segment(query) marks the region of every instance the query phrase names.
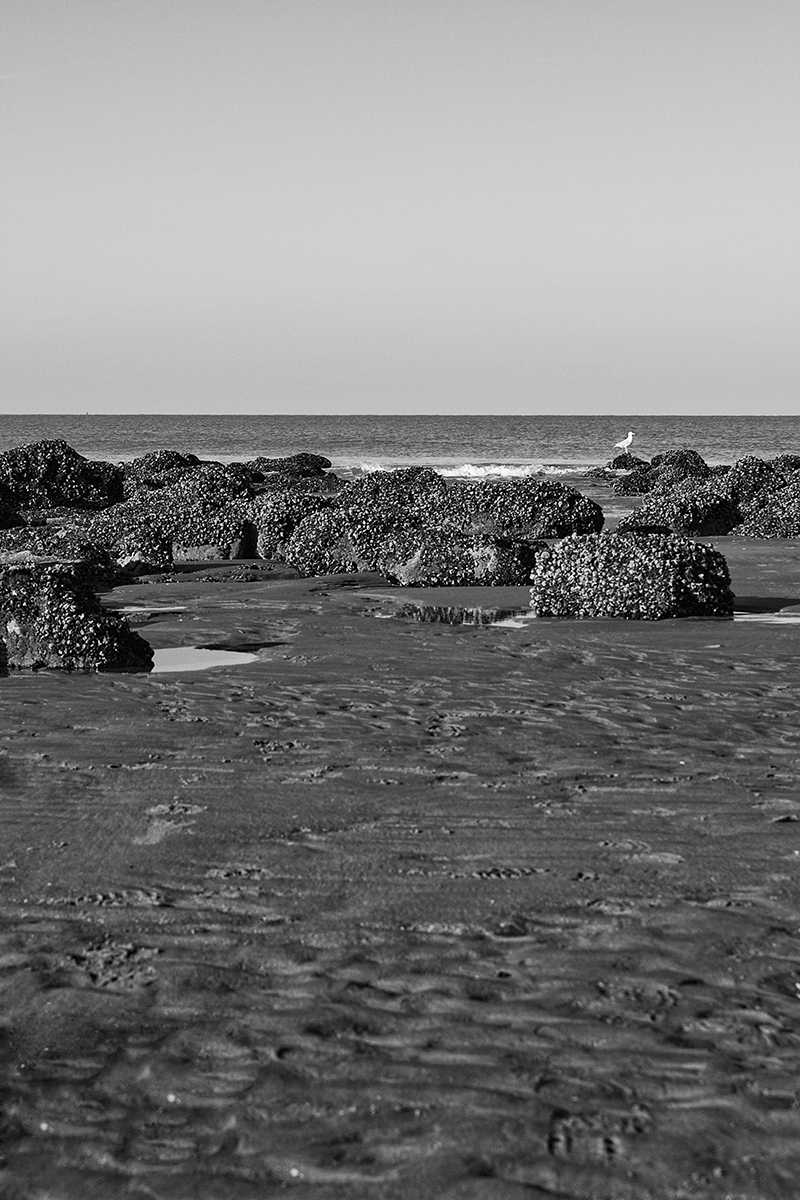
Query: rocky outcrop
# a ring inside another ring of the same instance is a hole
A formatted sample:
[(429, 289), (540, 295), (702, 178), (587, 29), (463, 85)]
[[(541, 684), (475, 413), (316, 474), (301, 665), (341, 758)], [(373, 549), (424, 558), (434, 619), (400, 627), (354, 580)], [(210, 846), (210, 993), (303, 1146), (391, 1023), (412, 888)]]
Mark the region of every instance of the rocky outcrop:
[(377, 569), (392, 582), (403, 586), (426, 587), (449, 586), (519, 586), (527, 583), (538, 554), (548, 549), (545, 541), (535, 544), (503, 540), (487, 533), (461, 532), (446, 528), (436, 529), (430, 527), (416, 532), (401, 531), (385, 543), (377, 562)]
[(671, 534), (631, 532), (569, 537), (538, 558), (532, 575), (531, 608), (537, 617), (609, 617), (642, 620), (655, 620), (691, 616), (731, 616), (734, 609), (728, 567), (723, 556), (711, 547)]
[(649, 464), (636, 468), (628, 475), (619, 478), (612, 484), (615, 494), (627, 496), (650, 493), (657, 488), (671, 487), (689, 478), (704, 480), (712, 474), (712, 470), (701, 456), (694, 450), (671, 450), (661, 454), (655, 455)]
[(647, 461), (627, 452), (616, 456), (605, 465), (607, 469), (615, 471), (629, 471), (646, 468), (650, 465)]
[(790, 481), (781, 488), (773, 492), (767, 499), (760, 503), (752, 503), (747, 509), (743, 521), (732, 529), (733, 535), (762, 538), (800, 538), (800, 471), (796, 471)]
[(323, 456), (307, 453), (299, 453), (291, 456), (280, 458), (269, 458), (261, 456), (247, 463), (248, 468), (253, 472), (263, 475), (275, 473), (292, 476), (299, 478), (313, 478), (323, 476), (332, 465), (331, 461)]
[(111, 555), (107, 549), (87, 536), (86, 531), (78, 524), (47, 523), (28, 525), (0, 532), (0, 556), (25, 554), (30, 557), (50, 559), (60, 561), (82, 561), (86, 573), (91, 574), (92, 586), (98, 588), (111, 585), (115, 580), (115, 570)]
[(261, 559), (284, 558), (287, 544), (296, 527), (306, 518), (327, 508), (330, 501), (302, 492), (275, 492), (259, 496), (247, 507), (247, 515), (257, 531), (256, 553)]
[(109, 463), (87, 460), (62, 440), (45, 440), (11, 449), (0, 454), (0, 501), (16, 509), (50, 509), (62, 506), (89, 509), (103, 508), (122, 500), (123, 471), (120, 467)]
[(652, 492), (633, 513), (621, 519), (617, 527), (618, 531), (657, 527), (682, 535), (708, 536), (728, 534), (741, 518), (740, 510), (735, 501), (715, 484), (689, 479), (669, 490)]
[(361, 571), (375, 569), (371, 562), (358, 559), (348, 533), (345, 514), (340, 508), (327, 508), (313, 513), (299, 522), (285, 545), (283, 555), (285, 561), (305, 577)]
[(100, 670), (147, 671), (152, 667), (153, 655), (152, 648), (119, 617), (102, 609), (94, 592), (92, 568), (83, 563), (58, 562), (21, 555), (0, 561), (0, 637), (5, 644), (8, 667), (19, 669), (51, 668), (64, 670), (95, 671)]
[(432, 524), (450, 526), (462, 531), (484, 532), (506, 540), (533, 542), (545, 538), (559, 538), (575, 533), (600, 532), (604, 522), (602, 509), (593, 501), (585, 497), (576, 489), (557, 482), (531, 479), (501, 481), (457, 482), (448, 487), (441, 501), (431, 515)]

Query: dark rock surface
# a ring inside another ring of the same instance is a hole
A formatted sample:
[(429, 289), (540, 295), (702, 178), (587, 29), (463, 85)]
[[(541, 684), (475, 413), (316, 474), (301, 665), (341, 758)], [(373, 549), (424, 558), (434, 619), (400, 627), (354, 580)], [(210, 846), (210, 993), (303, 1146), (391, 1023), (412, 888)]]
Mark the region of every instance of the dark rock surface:
[(0, 501), (0, 530), (4, 530), (25, 525), (25, 520), (21, 515), (18, 510), (7, 503)]
[(0, 560), (0, 636), (6, 646), (8, 667), (20, 669), (50, 668), (83, 671), (111, 670), (147, 671), (153, 663), (152, 648), (119, 617), (102, 609), (94, 592), (94, 573), (91, 565), (30, 558), (26, 561)]
[(307, 453), (299, 453), (294, 455), (281, 458), (269, 458), (260, 456), (248, 462), (247, 466), (251, 471), (264, 475), (272, 473), (278, 473), (301, 478), (310, 478), (322, 476), (332, 465), (331, 461), (323, 456)]
[(91, 572), (94, 587), (108, 586), (116, 582), (116, 573), (112, 557), (107, 548), (92, 540), (80, 524), (43, 523), (38, 525), (18, 527), (0, 532), (0, 555), (11, 555), (26, 553), (36, 558), (40, 557), (62, 561), (83, 561), (87, 572)]
[(80, 455), (63, 440), (45, 440), (8, 450), (0, 454), (0, 501), (16, 509), (49, 508), (65, 505), (77, 508), (103, 508), (122, 500), (123, 470), (114, 464), (89, 460)]
[(626, 532), (607, 535), (574, 536), (566, 539), (536, 561), (532, 577), (531, 608), (540, 617), (613, 617), (640, 620), (654, 620), (690, 616), (727, 616), (733, 614), (733, 594), (730, 588), (730, 577), (724, 556), (709, 546), (670, 534)]
[(606, 464), (607, 469), (614, 470), (621, 470), (630, 471), (649, 466), (648, 461), (627, 452), (616, 456)]

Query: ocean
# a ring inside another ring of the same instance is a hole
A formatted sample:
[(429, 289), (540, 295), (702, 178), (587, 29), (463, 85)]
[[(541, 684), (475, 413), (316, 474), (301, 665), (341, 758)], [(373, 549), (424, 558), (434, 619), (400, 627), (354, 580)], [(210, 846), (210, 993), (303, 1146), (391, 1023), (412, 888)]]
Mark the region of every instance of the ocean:
[(262, 415), (82, 415), (13, 415), (0, 418), (0, 450), (44, 439), (62, 439), (88, 458), (123, 461), (156, 449), (172, 449), (222, 461), (245, 460), (258, 456), (279, 457), (304, 451), (328, 456), (335, 470), (346, 477), (370, 470), (424, 464), (452, 477), (507, 477), (531, 475), (567, 475), (591, 465), (602, 465), (614, 455), (614, 444), (631, 430), (636, 434), (630, 452), (646, 458), (673, 448), (692, 448), (711, 464), (730, 463), (748, 454), (768, 459), (787, 452), (800, 453), (800, 416), (597, 416), (303, 415)]

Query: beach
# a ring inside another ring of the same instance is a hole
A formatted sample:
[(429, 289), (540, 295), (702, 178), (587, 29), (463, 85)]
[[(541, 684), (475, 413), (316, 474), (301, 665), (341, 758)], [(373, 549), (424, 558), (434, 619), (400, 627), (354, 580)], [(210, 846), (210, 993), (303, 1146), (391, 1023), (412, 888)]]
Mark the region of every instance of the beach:
[(735, 620), (525, 620), (527, 588), (391, 588), (376, 574), (299, 579), (289, 567), (263, 561), (197, 564), (106, 592), (102, 603), (122, 611), (156, 650), (208, 646), (253, 657), (207, 670), (129, 674), (20, 673), (3, 680), (6, 1148), (2, 1190), (7, 1197), (165, 1197), (487, 1198), (775, 1200), (792, 1195), (797, 1144), (797, 880), (796, 699), (800, 541), (710, 538), (727, 559), (737, 599)]

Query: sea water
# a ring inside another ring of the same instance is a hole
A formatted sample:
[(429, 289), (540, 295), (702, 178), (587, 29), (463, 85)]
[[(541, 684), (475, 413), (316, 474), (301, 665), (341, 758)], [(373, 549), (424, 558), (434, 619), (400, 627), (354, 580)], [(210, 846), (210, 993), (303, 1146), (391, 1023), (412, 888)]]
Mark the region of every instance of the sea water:
[(587, 466), (604, 464), (616, 453), (613, 446), (631, 430), (636, 434), (630, 451), (644, 458), (675, 448), (696, 449), (709, 464), (730, 463), (748, 454), (768, 459), (787, 452), (800, 453), (800, 416), (601, 416), (299, 415), (262, 416), (244, 415), (119, 415), (107, 416), (21, 415), (0, 417), (0, 450), (44, 439), (62, 439), (87, 458), (123, 461), (156, 449), (173, 449), (220, 461), (246, 460), (257, 456), (280, 457), (306, 451), (329, 457), (335, 470), (346, 477), (377, 469), (391, 469), (412, 464), (430, 466), (445, 475), (479, 478), (569, 474)]

